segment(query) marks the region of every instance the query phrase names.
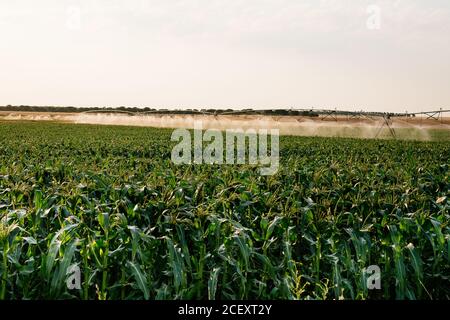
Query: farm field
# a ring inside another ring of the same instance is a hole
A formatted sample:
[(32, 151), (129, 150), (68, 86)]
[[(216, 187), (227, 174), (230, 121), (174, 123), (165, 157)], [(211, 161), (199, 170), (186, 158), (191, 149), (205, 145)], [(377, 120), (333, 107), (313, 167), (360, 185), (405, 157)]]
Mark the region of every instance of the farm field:
[[(0, 123), (0, 299), (329, 299), (450, 299), (450, 144), (446, 131), (434, 131), (432, 141), (377, 140), (284, 136), (280, 138), (280, 168), (275, 176), (260, 176), (256, 167), (248, 165), (174, 165), (171, 161), (171, 129), (111, 126), (16, 121)], [(381, 290), (368, 290), (366, 268), (375, 264), (381, 269)], [(81, 271), (81, 289), (67, 288), (67, 269), (75, 264)]]

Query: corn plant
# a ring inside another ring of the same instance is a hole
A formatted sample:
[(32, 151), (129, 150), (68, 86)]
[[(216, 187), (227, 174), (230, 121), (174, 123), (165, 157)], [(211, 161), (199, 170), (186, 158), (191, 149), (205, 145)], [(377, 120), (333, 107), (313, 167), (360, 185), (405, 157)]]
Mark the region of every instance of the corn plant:
[[(447, 140), (425, 142), (415, 141), (304, 137), (280, 137), (280, 170), (274, 176), (260, 176), (257, 167), (249, 165), (176, 165), (171, 162), (171, 130), (146, 128), (78, 125), (56, 123), (0, 122), (0, 299), (314, 299), (448, 299), (450, 295), (450, 201), (450, 145)], [(381, 269), (381, 290), (369, 290), (367, 268), (375, 264)], [(80, 268), (80, 289), (71, 289), (66, 286), (67, 272), (72, 265)]]

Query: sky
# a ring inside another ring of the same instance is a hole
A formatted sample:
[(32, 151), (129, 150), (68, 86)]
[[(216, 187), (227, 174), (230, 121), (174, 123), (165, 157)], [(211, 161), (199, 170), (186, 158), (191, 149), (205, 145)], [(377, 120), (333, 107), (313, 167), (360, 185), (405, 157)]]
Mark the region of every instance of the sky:
[(450, 107), (450, 0), (383, 0), (377, 1), (355, 0), (60, 0), (0, 0), (0, 105), (125, 106), (168, 108), (316, 108), (401, 112), (405, 111), (416, 112)]

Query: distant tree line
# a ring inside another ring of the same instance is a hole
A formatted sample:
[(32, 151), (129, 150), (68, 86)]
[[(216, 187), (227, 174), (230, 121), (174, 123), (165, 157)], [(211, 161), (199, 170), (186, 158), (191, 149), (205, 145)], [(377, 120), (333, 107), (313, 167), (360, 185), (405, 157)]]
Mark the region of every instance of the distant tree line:
[(102, 107), (98, 108), (88, 107), (58, 106), (30, 106), (24, 105), (16, 106), (9, 105), (5, 106), (0, 106), (0, 111), (23, 112), (43, 112), (66, 113), (71, 113), (92, 112), (99, 111), (103, 112), (120, 113), (126, 112), (132, 114), (154, 113), (167, 114), (210, 114), (219, 115), (223, 114), (246, 115), (250, 115), (257, 114), (261, 115), (296, 116), (305, 116), (316, 117), (320, 114), (311, 110), (299, 110), (277, 109), (256, 110), (252, 109), (232, 110), (234, 109), (159, 109), (146, 107), (142, 108), (134, 107), (128, 107), (122, 106), (117, 108), (109, 107)]
[(70, 113), (93, 112), (127, 113), (136, 115), (148, 113), (161, 114), (184, 115), (202, 114), (223, 115), (231, 114), (236, 115), (256, 115), (287, 116), (297, 116), (318, 117), (325, 114), (331, 115), (350, 116), (376, 116), (399, 117), (415, 117), (415, 114), (401, 113), (366, 112), (331, 110), (309, 110), (305, 109), (301, 110), (285, 109), (266, 109), (262, 110), (256, 109), (244, 109), (240, 110), (228, 109), (160, 109), (145, 107), (142, 108), (121, 106), (116, 108), (112, 107), (100, 107), (96, 108), (92, 107), (55, 106), (30, 106), (24, 105), (16, 106), (8, 105), (6, 106), (0, 106), (0, 111), (23, 112), (43, 112)]

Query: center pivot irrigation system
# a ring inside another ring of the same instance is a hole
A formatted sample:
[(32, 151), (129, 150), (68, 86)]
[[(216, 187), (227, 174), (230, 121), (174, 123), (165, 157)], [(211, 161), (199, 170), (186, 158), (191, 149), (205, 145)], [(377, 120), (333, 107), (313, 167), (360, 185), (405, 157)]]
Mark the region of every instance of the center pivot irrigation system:
[(381, 118), (381, 122), (375, 136), (377, 138), (385, 127), (394, 139), (397, 137), (395, 130), (392, 125), (392, 118), (407, 118), (421, 116), (425, 116), (427, 120), (443, 121), (444, 113), (450, 113), (450, 109), (445, 110), (441, 108), (441, 110), (411, 113), (401, 113), (371, 112), (361, 111), (345, 111), (336, 109), (332, 110), (328, 109), (285, 109), (255, 110), (251, 109), (237, 110), (233, 110), (229, 109), (225, 110), (205, 109), (197, 110), (198, 109), (182, 110), (169, 110), (165, 109), (161, 110), (156, 109), (148, 110), (128, 110), (124, 108), (113, 110), (109, 109), (95, 109), (81, 112), (84, 113), (120, 113), (135, 116), (153, 114), (167, 114), (171, 115), (175, 114), (200, 115), (211, 115), (216, 118), (222, 115), (249, 115), (276, 116), (277, 120), (284, 116), (295, 116), (318, 117), (322, 120), (331, 120), (338, 121), (343, 118), (348, 120), (355, 119), (360, 119), (375, 120)]
[(385, 126), (389, 129), (389, 131), (393, 138), (396, 138), (396, 133), (392, 125), (392, 118), (407, 118), (421, 116), (425, 116), (427, 120), (434, 120), (443, 122), (445, 112), (446, 113), (450, 113), (450, 109), (446, 109), (440, 108), (439, 110), (431, 111), (420, 112), (410, 113), (407, 112), (403, 113), (384, 113), (380, 112), (350, 111), (343, 111), (335, 109), (333, 110), (321, 109), (323, 110), (310, 110), (310, 112), (314, 112), (324, 120), (328, 118), (333, 120), (338, 121), (338, 117), (347, 117), (347, 119), (363, 119), (374, 120), (377, 118), (383, 118), (375, 136), (376, 139), (380, 134)]
[(87, 108), (80, 108), (79, 112), (84, 113), (122, 113), (132, 115), (157, 114), (195, 114), (219, 116), (220, 115), (266, 115), (289, 116), (304, 116), (319, 117), (323, 120), (328, 118), (337, 121), (339, 116), (345, 116), (349, 119), (357, 119), (365, 118), (371, 120), (378, 117), (386, 117), (390, 118), (399, 117), (415, 117), (421, 115), (425, 115), (427, 119), (442, 120), (444, 113), (450, 113), (450, 109), (446, 110), (442, 109), (435, 111), (430, 111), (411, 113), (407, 112), (403, 113), (377, 112), (359, 111), (347, 111), (335, 109), (292, 109), (243, 109), (239, 110), (227, 109), (153, 109), (145, 108), (141, 109), (137, 108), (119, 107), (121, 108)]
[(235, 110), (229, 109), (225, 110), (207, 109), (170, 110), (164, 109), (138, 110), (128, 110), (125, 108), (110, 110), (112, 109), (97, 109), (85, 111), (81, 113), (122, 113), (130, 115), (163, 114), (211, 115), (217, 117), (223, 115), (250, 115), (275, 116), (277, 121), (284, 116), (295, 116), (318, 117), (322, 120), (331, 120), (338, 121), (343, 118), (348, 120), (359, 119), (364, 119), (373, 121), (377, 119), (381, 118), (381, 123), (374, 138), (377, 138), (386, 126), (393, 138), (396, 138), (396, 133), (392, 125), (392, 118), (414, 118), (418, 116), (424, 116), (428, 120), (434, 120), (443, 122), (444, 114), (450, 113), (450, 109), (446, 109), (440, 108), (440, 110), (410, 113), (409, 112), (401, 113), (376, 112), (356, 111), (346, 111), (335, 109), (273, 109), (257, 110), (251, 109)]
[[(170, 116), (177, 115), (208, 115), (216, 117), (224, 115), (255, 115), (272, 117), (275, 121), (279, 121), (282, 117), (307, 117), (330, 121), (353, 120), (357, 119), (374, 121), (381, 119), (380, 126), (377, 131), (376, 138), (381, 133), (383, 128), (387, 127), (391, 135), (396, 139), (396, 134), (392, 124), (392, 118), (406, 118), (406, 120), (420, 116), (420, 119), (440, 121), (443, 125), (444, 121), (444, 114), (450, 113), (450, 109), (441, 108), (438, 110), (411, 113), (407, 112), (401, 113), (359, 111), (349, 111), (334, 109), (323, 109), (307, 108), (299, 109), (295, 108), (285, 109), (242, 109), (238, 110), (228, 109), (163, 109), (128, 107), (123, 106), (118, 108), (106, 107), (101, 108), (79, 107), (59, 107), (51, 106), (47, 107), (27, 106), (13, 106), (9, 105), (4, 107), (0, 107), (0, 111), (27, 112), (38, 112), (79, 113), (86, 114), (107, 113), (112, 114), (116, 113), (125, 114), (132, 116), (153, 115), (166, 115)], [(301, 122), (298, 118), (297, 121)]]

